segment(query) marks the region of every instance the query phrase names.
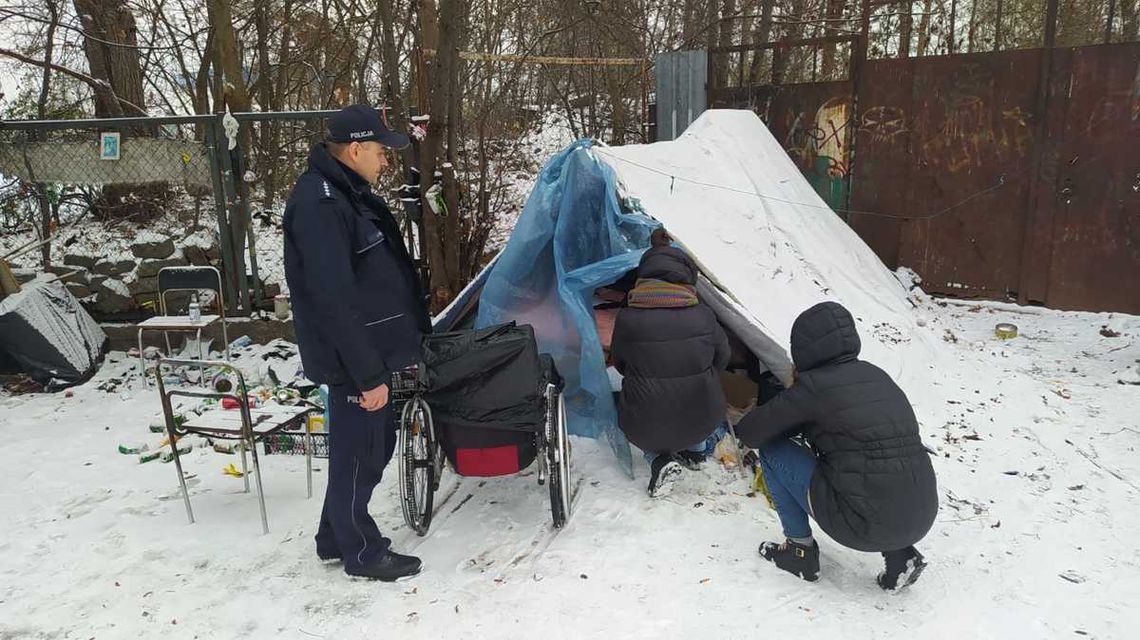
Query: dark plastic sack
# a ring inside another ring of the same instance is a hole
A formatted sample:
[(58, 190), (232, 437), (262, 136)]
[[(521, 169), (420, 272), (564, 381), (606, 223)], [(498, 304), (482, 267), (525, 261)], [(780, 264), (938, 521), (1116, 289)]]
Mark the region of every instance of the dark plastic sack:
[(495, 476), (515, 473), (530, 465), (537, 454), (534, 432), (545, 423), (545, 379), (532, 328), (528, 325), (519, 326), (509, 323), (478, 330), (425, 335), (423, 349), (428, 389), (425, 396), (431, 408), (436, 432), (443, 450), (459, 474), (467, 476)]

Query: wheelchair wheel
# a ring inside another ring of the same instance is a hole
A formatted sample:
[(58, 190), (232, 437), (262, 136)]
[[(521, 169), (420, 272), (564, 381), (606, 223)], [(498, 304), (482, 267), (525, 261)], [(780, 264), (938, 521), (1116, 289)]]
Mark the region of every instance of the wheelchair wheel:
[(438, 461), (440, 451), (434, 435), (429, 406), (422, 398), (416, 396), (406, 402), (400, 415), (399, 434), (399, 484), (404, 520), (420, 537), (427, 533), (432, 515), (434, 492), (438, 487), (438, 475), (440, 468)]
[(555, 528), (561, 528), (569, 520), (571, 509), (570, 493), (571, 487), (571, 473), (570, 448), (567, 431), (567, 419), (564, 399), (561, 393), (555, 392), (555, 401), (548, 404), (553, 414), (550, 435), (547, 441), (546, 453), (549, 472), (549, 484), (552, 516)]

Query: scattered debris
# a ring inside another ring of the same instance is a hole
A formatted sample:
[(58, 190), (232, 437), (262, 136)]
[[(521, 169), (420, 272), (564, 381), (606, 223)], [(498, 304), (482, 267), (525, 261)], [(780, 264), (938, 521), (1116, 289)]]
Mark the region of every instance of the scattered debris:
[(1075, 584), (1080, 584), (1086, 581), (1086, 578), (1080, 574), (1072, 570), (1067, 570), (1057, 575), (1063, 579)]

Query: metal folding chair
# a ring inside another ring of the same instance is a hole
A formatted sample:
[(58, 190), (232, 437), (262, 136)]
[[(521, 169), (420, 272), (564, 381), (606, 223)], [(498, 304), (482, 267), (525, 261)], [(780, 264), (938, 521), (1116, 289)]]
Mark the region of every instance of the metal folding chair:
[[(141, 378), (146, 381), (146, 372), (143, 342), (143, 335), (146, 330), (158, 330), (163, 332), (168, 357), (173, 355), (169, 335), (170, 331), (195, 333), (198, 350), (198, 360), (204, 360), (201, 336), (203, 329), (217, 322), (221, 322), (223, 342), (222, 349), (225, 361), (229, 361), (229, 344), (221, 275), (216, 267), (208, 266), (166, 267), (160, 270), (157, 277), (159, 315), (148, 319), (138, 324), (138, 343)], [(188, 315), (169, 315), (167, 297), (170, 293), (202, 290), (211, 291), (215, 294), (218, 314), (202, 314), (200, 321), (192, 322)], [(203, 368), (201, 382), (204, 387), (206, 382)]]
[[(155, 375), (161, 400), (166, 429), (181, 487), (189, 522), (195, 523), (176, 440), (186, 434), (197, 434), (211, 439), (238, 440), (246, 493), (250, 490), (246, 451), (251, 455), (264, 533), (269, 532), (256, 443), (281, 431), (299, 426), (303, 431), (306, 462), (307, 497), (312, 498), (312, 438), (305, 423), (307, 415), (316, 409), (308, 406), (296, 406), (253, 409), (249, 407), (247, 390), (244, 377), (238, 369), (224, 362), (160, 358)], [(198, 391), (180, 388), (166, 390), (160, 370), (163, 364), (174, 366), (193, 366), (216, 367), (233, 375), (236, 383), (232, 392)], [(180, 425), (175, 424), (171, 398), (176, 396), (209, 399), (231, 398), (237, 402), (239, 408), (228, 410), (217, 409), (190, 416)]]

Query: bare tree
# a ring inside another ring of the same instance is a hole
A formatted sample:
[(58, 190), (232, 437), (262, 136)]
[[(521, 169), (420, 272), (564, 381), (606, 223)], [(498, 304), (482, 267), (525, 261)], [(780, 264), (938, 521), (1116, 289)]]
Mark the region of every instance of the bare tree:
[[(98, 90), (95, 96), (95, 112), (97, 116), (110, 117), (122, 117), (124, 113), (122, 105), (114, 96), (118, 96), (145, 110), (145, 103), (135, 18), (124, 0), (74, 0), (74, 6), (85, 33), (84, 48), (91, 76), (105, 81), (109, 84), (112, 95)], [(127, 115), (147, 115), (143, 112)]]

